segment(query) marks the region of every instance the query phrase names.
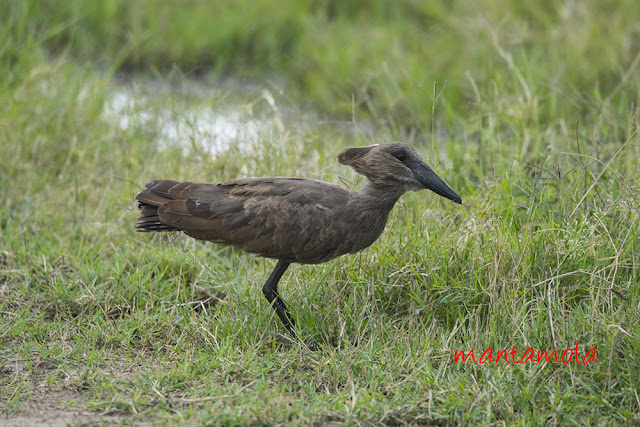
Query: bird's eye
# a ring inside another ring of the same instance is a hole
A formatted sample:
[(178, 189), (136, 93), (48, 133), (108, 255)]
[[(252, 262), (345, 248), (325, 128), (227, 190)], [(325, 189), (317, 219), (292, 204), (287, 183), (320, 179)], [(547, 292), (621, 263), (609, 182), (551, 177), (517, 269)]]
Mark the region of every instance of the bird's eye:
[(403, 152), (396, 152), (398, 153), (394, 153), (393, 155), (396, 159), (400, 161), (404, 161), (406, 158), (406, 154)]

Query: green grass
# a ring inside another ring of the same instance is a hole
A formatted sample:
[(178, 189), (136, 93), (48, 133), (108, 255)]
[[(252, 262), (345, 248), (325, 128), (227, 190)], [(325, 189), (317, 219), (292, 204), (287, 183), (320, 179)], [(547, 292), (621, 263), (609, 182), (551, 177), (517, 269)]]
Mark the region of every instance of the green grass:
[[(135, 3), (103, 0), (88, 9), (85, 2), (13, 2), (0, 25), (0, 309), (0, 412), (10, 420), (64, 415), (70, 422), (103, 424), (429, 424), (612, 425), (640, 423), (640, 284), (639, 85), (640, 5), (594, 2), (523, 5), (517, 2), (484, 1), (471, 8), (464, 2), (388, 3), (294, 2), (280, 6), (230, 2), (214, 26), (206, 2)], [(134, 234), (134, 195), (152, 177), (221, 181), (245, 175), (295, 175), (338, 182), (359, 180), (353, 172), (334, 161), (339, 148), (393, 139), (410, 142), (463, 198), (463, 208), (425, 192), (407, 194), (395, 208), (384, 235), (366, 251), (319, 266), (292, 266), (281, 282), (283, 296), (298, 317), (300, 333), (321, 345), (316, 354), (289, 338), (259, 290), (275, 263), (183, 237)], [(147, 81), (154, 76), (137, 108), (153, 117), (184, 116), (188, 109), (239, 110), (273, 128), (252, 137), (248, 148), (237, 146), (210, 157), (196, 140), (190, 147), (156, 148), (164, 120), (141, 118), (123, 129), (104, 112), (114, 91), (128, 80)], [(598, 363), (454, 363), (455, 350), (559, 350), (574, 347), (578, 340), (582, 355), (595, 346)], [(195, 75), (213, 92), (202, 97), (189, 88)], [(433, 103), (434, 81), (442, 95)]]

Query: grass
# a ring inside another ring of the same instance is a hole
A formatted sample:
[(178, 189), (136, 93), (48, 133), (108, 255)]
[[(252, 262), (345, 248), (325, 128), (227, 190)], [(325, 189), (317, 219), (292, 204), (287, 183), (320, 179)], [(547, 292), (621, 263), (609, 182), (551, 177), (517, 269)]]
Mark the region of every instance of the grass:
[[(441, 3), (362, 6), (295, 2), (288, 7), (227, 5), (225, 19), (213, 26), (201, 1), (186, 9), (165, 1), (156, 14), (143, 14), (149, 4), (104, 0), (89, 11), (82, 3), (14, 2), (0, 27), (0, 182), (0, 409), (4, 418), (29, 422), (56, 416), (81, 424), (234, 424), (634, 424), (640, 421), (640, 327), (637, 311), (640, 305), (639, 144), (638, 6), (633, 1), (619, 7), (592, 2), (540, 5), (485, 1), (474, 7)], [(407, 194), (395, 208), (384, 235), (366, 251), (318, 266), (293, 266), (281, 282), (284, 296), (299, 320), (300, 333), (319, 342), (323, 350), (314, 354), (288, 338), (259, 290), (274, 263), (186, 238), (135, 234), (133, 197), (147, 180), (158, 176), (218, 182), (244, 175), (293, 175), (355, 184), (359, 177), (333, 159), (339, 148), (400, 138), (414, 145), (464, 199), (464, 208), (427, 193)], [(166, 110), (179, 119), (190, 108), (224, 111), (232, 106), (268, 125), (248, 143), (209, 155), (195, 127), (183, 129), (194, 144), (157, 149)], [(454, 363), (455, 350), (564, 350), (578, 343), (580, 356), (597, 347), (597, 363)], [(125, 130), (105, 112), (115, 86), (154, 69), (156, 84), (135, 86), (144, 92)], [(187, 90), (195, 73), (212, 90), (204, 96)], [(254, 84), (240, 88), (224, 78), (250, 79)], [(245, 9), (253, 19), (239, 18)]]

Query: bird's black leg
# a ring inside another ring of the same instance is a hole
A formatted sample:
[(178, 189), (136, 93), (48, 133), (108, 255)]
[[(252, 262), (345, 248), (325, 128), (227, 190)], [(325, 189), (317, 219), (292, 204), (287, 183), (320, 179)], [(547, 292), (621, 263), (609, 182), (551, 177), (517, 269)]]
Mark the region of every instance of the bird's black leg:
[(262, 288), (263, 293), (274, 309), (276, 313), (287, 329), (293, 336), (297, 336), (294, 330), (295, 321), (289, 312), (284, 302), (279, 295), (277, 288), (278, 282), (290, 264), (290, 262), (283, 260), (279, 260), (276, 266)]

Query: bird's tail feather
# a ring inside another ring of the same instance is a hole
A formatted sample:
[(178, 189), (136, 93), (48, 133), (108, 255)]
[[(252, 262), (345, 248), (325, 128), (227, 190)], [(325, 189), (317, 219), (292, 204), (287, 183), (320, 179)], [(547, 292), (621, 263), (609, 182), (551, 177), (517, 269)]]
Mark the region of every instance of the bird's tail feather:
[(158, 213), (158, 208), (173, 199), (167, 189), (176, 184), (175, 181), (163, 180), (150, 181), (146, 186), (147, 188), (139, 193), (136, 198), (140, 212), (135, 229), (138, 232), (164, 232), (177, 231), (177, 229), (161, 222)]
[(177, 229), (161, 222), (158, 213), (158, 207), (139, 202), (140, 215), (137, 220), (135, 231), (140, 232), (164, 232), (177, 231)]

